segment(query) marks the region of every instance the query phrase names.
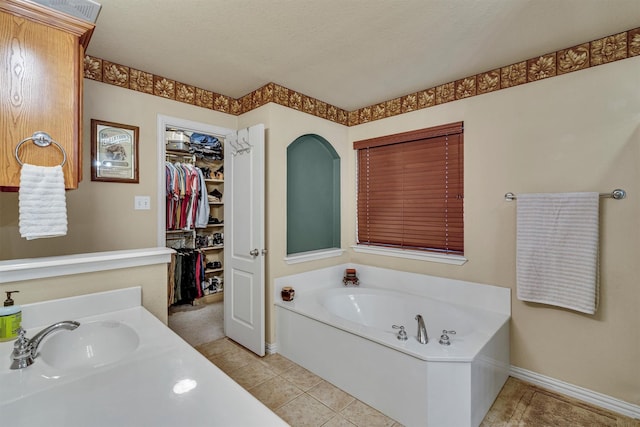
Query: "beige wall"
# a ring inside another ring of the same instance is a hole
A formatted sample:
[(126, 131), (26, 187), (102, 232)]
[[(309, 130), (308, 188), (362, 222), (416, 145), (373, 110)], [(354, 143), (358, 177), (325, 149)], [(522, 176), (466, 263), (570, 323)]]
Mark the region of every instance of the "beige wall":
[[(238, 118), (233, 116), (85, 79), (84, 86), (83, 179), (77, 190), (67, 192), (68, 220), (68, 234), (64, 237), (28, 241), (20, 237), (18, 225), (18, 202), (17, 193), (0, 193), (0, 260), (60, 255), (115, 250), (153, 247), (157, 246), (157, 155), (157, 118), (158, 114), (235, 129)], [(131, 125), (139, 127), (139, 184), (96, 182), (91, 181), (90, 155), (91, 119), (95, 119)], [(133, 209), (135, 195), (151, 196), (151, 210), (145, 211)]]
[(167, 290), (166, 286), (167, 268), (165, 264), (161, 264), (79, 274), (42, 279), (38, 279), (0, 284), (0, 294), (4, 295), (5, 291), (17, 290), (21, 292), (13, 296), (14, 301), (20, 305), (30, 303), (93, 293), (136, 286), (142, 286), (142, 305), (154, 315), (166, 324), (168, 316), (167, 305)]
[[(640, 404), (640, 331), (640, 289), (637, 284), (640, 272), (640, 104), (640, 58), (635, 58), (505, 90), (349, 128), (350, 141), (464, 120), (465, 165), (465, 255), (469, 260), (463, 267), (352, 253), (353, 262), (499, 285), (512, 288), (512, 364), (533, 371), (636, 404)], [(515, 298), (515, 224), (516, 202), (504, 201), (504, 193), (587, 191), (609, 192), (615, 188), (624, 188), (629, 197), (621, 201), (606, 199), (601, 202), (601, 299), (597, 314), (592, 316), (544, 305), (520, 302)], [(349, 200), (355, 200), (353, 187), (344, 191), (350, 191)], [(354, 220), (350, 220), (349, 235), (353, 235)], [(353, 216), (355, 209), (352, 202), (348, 209)]]

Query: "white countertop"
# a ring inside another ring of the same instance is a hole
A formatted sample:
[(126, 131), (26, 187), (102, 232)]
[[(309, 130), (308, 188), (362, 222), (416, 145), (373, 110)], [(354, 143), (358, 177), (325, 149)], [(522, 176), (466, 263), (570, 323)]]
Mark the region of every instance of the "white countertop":
[[(24, 323), (29, 338), (49, 324), (64, 320), (75, 320), (81, 323), (106, 320), (124, 323), (136, 331), (140, 340), (137, 348), (125, 358), (104, 366), (62, 370), (49, 366), (43, 358), (36, 358), (34, 364), (22, 370), (9, 370), (13, 342), (0, 343), (0, 424), (10, 426), (106, 426), (191, 426), (286, 426), (287, 424), (219, 369), (169, 329), (139, 304), (139, 287), (22, 306)], [(40, 349), (48, 345), (45, 339)], [(86, 315), (89, 310), (97, 314)], [(74, 331), (59, 331), (60, 334)]]

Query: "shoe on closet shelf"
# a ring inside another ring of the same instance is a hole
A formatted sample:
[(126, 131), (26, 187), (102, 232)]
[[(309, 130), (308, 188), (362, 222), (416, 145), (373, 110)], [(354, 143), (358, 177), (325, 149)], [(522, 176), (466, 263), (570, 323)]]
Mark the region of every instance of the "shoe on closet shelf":
[(219, 276), (215, 276), (212, 278), (212, 282), (215, 284), (217, 291), (219, 291), (223, 290), (223, 277)]
[(208, 236), (198, 235), (196, 237), (196, 248), (200, 248), (207, 247), (208, 245)]
[(219, 261), (215, 261), (211, 262), (207, 262), (206, 267), (208, 269), (221, 269), (222, 267), (222, 263)]
[(222, 246), (223, 244), (223, 237), (222, 233), (214, 233), (213, 236), (213, 246)]
[(222, 180), (224, 179), (224, 174), (223, 169), (224, 167), (222, 166), (214, 172), (214, 175), (215, 179)]
[(209, 216), (208, 220), (208, 224), (223, 224), (223, 221), (217, 218), (210, 216)]
[(221, 202), (222, 198), (222, 194), (219, 190), (215, 189), (208, 193), (208, 201), (211, 202)]
[(211, 179), (211, 169), (208, 167), (201, 167), (200, 169), (203, 174), (204, 178), (207, 179)]

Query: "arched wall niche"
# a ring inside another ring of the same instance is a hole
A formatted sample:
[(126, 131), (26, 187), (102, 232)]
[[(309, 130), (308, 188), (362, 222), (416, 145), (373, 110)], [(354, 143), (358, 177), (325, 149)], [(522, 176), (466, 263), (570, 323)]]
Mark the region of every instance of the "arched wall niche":
[(325, 138), (314, 134), (307, 134), (297, 138), (287, 148), (287, 255), (296, 254), (340, 247), (340, 158), (333, 146)]

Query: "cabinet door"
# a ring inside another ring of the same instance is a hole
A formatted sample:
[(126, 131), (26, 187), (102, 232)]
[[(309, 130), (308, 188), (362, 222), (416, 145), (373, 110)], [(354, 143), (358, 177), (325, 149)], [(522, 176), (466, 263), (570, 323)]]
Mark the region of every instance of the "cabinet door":
[[(2, 125), (0, 129), (0, 186), (19, 187), (20, 166), (15, 157), (15, 149), (18, 143), (38, 131), (45, 131), (66, 151), (67, 161), (64, 166), (65, 184), (66, 188), (76, 188), (78, 184), (78, 165), (80, 161), (81, 76), (80, 69), (82, 48), (76, 36), (59, 29), (4, 12), (0, 12), (0, 115)], [(53, 166), (61, 163), (63, 158), (61, 151), (55, 146), (39, 147), (27, 140), (20, 148), (19, 155), (21, 162), (42, 166)]]

